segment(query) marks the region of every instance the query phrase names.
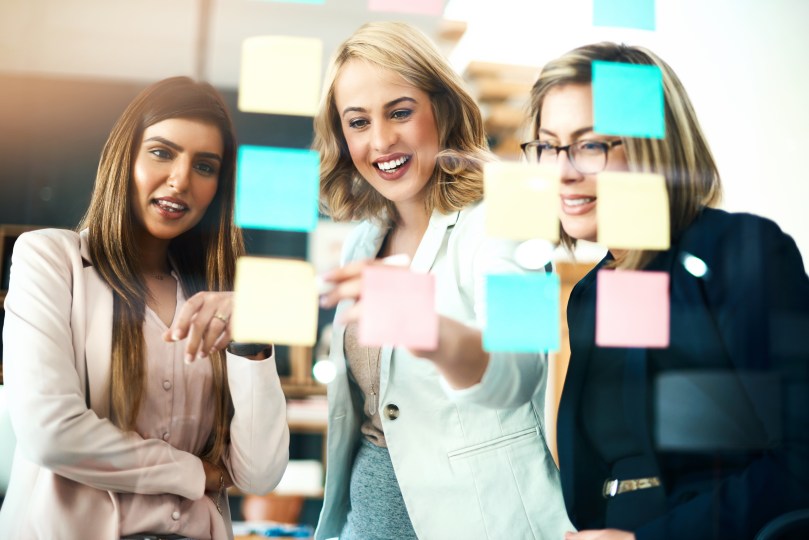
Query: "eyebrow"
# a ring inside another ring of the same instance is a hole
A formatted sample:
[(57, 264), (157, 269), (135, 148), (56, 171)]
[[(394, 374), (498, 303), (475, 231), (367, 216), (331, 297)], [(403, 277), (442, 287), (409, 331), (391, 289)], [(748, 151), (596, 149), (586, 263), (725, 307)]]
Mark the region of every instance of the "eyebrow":
[[(578, 139), (582, 135), (590, 132), (594, 132), (593, 126), (588, 126), (575, 130), (572, 134), (572, 139)], [(546, 129), (540, 128), (538, 133), (544, 133), (544, 134), (556, 137), (555, 133), (551, 131)]]
[[(403, 102), (410, 102), (414, 104), (419, 103), (414, 98), (403, 96), (390, 101), (384, 105), (384, 109), (389, 109)], [(342, 116), (349, 112), (356, 112), (367, 113), (367, 110), (361, 107), (347, 107), (342, 111)]]
[[(144, 143), (154, 141), (159, 142), (173, 149), (178, 152), (181, 152), (185, 150), (183, 147), (172, 141), (160, 136), (155, 136), (148, 139), (144, 140)], [(195, 156), (212, 159), (222, 162), (222, 157), (216, 153), (208, 152), (199, 152)]]

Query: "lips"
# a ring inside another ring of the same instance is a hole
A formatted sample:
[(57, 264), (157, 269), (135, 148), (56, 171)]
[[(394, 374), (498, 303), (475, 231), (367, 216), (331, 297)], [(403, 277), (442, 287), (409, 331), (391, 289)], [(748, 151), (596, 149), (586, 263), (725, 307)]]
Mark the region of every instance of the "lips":
[(372, 163), (372, 164), (378, 176), (384, 180), (389, 181), (397, 180), (403, 177), (407, 172), (413, 162), (411, 154), (398, 153), (380, 157)]
[(572, 215), (579, 215), (587, 213), (594, 209), (596, 204), (596, 197), (593, 197), (581, 195), (561, 195), (562, 210), (565, 214)]
[(163, 216), (175, 219), (181, 217), (191, 209), (184, 202), (174, 198), (166, 197), (161, 198), (153, 199), (152, 203)]
[(379, 160), (373, 163), (379, 170), (390, 173), (396, 172), (395, 171), (410, 160), (412, 156), (404, 155), (397, 158), (383, 161)]

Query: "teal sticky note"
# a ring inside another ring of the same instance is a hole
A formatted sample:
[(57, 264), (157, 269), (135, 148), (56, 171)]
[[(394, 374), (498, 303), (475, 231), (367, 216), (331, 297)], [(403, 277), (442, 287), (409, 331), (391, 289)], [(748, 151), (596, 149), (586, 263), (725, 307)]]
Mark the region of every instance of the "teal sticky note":
[(593, 83), (594, 132), (603, 134), (636, 137), (665, 138), (665, 124), (664, 101), (661, 70), (656, 66), (597, 61), (592, 63)]
[(318, 216), (319, 154), (314, 150), (280, 148), (256, 146), (241, 146), (238, 151), (235, 219), (237, 226), (245, 228), (284, 230), (308, 232), (315, 228)]
[(485, 351), (533, 352), (558, 351), (560, 344), (560, 277), (556, 274), (547, 274), (543, 273), (522, 274), (494, 274), (486, 276), (486, 323), (483, 333), (483, 345)]
[(655, 0), (593, 0), (593, 26), (603, 26), (641, 29), (646, 30), (655, 30)]

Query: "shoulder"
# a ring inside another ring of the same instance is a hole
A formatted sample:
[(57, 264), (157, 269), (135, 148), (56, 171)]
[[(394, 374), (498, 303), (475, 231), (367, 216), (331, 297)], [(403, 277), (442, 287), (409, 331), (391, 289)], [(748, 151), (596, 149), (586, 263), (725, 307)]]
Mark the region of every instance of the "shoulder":
[(692, 224), (687, 227), (680, 242), (683, 249), (707, 260), (719, 256), (738, 256), (744, 253), (748, 254), (772, 252), (784, 249), (797, 251), (794, 241), (772, 220), (749, 213), (734, 213), (712, 208), (705, 208)]
[(14, 244), (14, 257), (36, 256), (37, 254), (41, 256), (69, 258), (71, 253), (80, 254), (80, 238), (79, 233), (69, 230), (48, 228), (50, 229), (40, 229), (24, 233), (17, 238)]

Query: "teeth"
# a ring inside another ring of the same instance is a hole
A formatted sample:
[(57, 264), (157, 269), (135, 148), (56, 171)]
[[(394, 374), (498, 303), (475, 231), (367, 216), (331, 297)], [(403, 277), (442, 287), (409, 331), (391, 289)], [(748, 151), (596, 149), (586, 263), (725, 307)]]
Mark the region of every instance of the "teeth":
[(381, 162), (376, 164), (378, 168), (384, 171), (390, 171), (402, 165), (410, 159), (408, 155), (407, 157), (403, 157), (393, 160), (386, 162)]
[(184, 205), (164, 200), (156, 200), (157, 204), (164, 208), (168, 210), (175, 211), (183, 211), (188, 208)]
[(565, 204), (569, 206), (580, 206), (594, 201), (596, 198), (580, 198), (578, 199), (565, 199)]

